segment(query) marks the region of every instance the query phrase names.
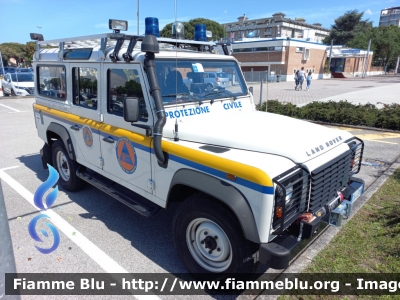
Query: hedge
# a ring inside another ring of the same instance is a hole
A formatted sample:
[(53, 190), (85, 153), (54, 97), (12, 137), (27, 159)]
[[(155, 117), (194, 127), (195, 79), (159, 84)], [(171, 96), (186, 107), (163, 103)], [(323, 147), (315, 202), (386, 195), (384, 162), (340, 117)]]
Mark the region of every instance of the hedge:
[(268, 103), (263, 102), (261, 106), (256, 105), (256, 109), (262, 111), (266, 111), (266, 106), (268, 106), (268, 112), (274, 113), (301, 119), (331, 123), (364, 126), (387, 129), (394, 130), (400, 130), (400, 105), (398, 104), (385, 105), (382, 109), (378, 109), (375, 105), (371, 104), (359, 105), (355, 105), (345, 101), (333, 102), (335, 101), (323, 102), (313, 102), (301, 107), (298, 107), (290, 103), (283, 103), (276, 100), (268, 100)]

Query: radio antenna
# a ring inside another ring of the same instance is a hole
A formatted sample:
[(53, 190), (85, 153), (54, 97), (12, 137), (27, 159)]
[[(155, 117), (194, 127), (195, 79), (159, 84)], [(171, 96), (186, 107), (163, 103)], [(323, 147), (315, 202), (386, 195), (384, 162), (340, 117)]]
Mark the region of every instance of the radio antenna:
[[(177, 110), (178, 94), (178, 76), (177, 57), (177, 45), (178, 47), (177, 39), (177, 35), (175, 35), (176, 43), (175, 47), (176, 59), (176, 64), (175, 71), (176, 77), (175, 82), (176, 86), (175, 95), (176, 103), (175, 101), (176, 108)], [(178, 126), (178, 122), (176, 117), (175, 122), (174, 141), (179, 141)], [(177, 0), (174, 0), (175, 18), (175, 24), (173, 24), (173, 26), (177, 24)]]

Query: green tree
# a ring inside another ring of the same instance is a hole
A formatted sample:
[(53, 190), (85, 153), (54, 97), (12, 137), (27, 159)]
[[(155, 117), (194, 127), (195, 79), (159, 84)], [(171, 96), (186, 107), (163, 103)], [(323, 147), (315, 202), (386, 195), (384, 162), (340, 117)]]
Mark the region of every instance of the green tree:
[(24, 57), (24, 46), (23, 44), (15, 43), (4, 43), (0, 45), (0, 50), (2, 54), (2, 58), (5, 65), (10, 65), (10, 59), (13, 58), (17, 61), (21, 58)]
[(374, 48), (374, 60), (381, 60), (385, 69), (391, 65), (394, 67), (395, 62), (397, 58), (400, 54), (400, 28), (391, 24), (389, 27), (383, 26), (378, 27), (374, 29), (374, 33), (372, 37)]
[(385, 26), (376, 27), (372, 28), (365, 33), (361, 33), (356, 36), (350, 41), (348, 42), (348, 46), (355, 48), (367, 49), (369, 40), (371, 39), (371, 50), (374, 52), (373, 61), (378, 64), (389, 68), (393, 68), (397, 59), (400, 54), (400, 28), (391, 24), (389, 27)]
[(24, 48), (24, 57), (26, 61), (26, 63), (31, 64), (32, 60), (33, 60), (33, 56), (36, 49), (36, 43), (34, 42), (27, 42)]
[[(202, 18), (191, 19), (189, 22), (183, 22), (184, 28), (185, 38), (190, 40), (194, 40), (194, 29), (196, 24), (205, 24), (208, 31), (212, 31), (212, 38), (207, 38), (210, 40), (218, 40), (225, 37), (226, 33), (225, 32), (225, 28), (217, 22), (208, 19)], [(166, 37), (170, 38), (172, 35), (172, 24), (174, 23), (169, 23), (161, 30), (160, 34), (162, 37)]]
[(355, 37), (360, 34), (368, 32), (372, 27), (372, 22), (367, 19), (362, 21), (362, 19), (364, 12), (359, 12), (356, 10), (347, 11), (343, 16), (341, 16), (334, 20), (335, 24), (331, 26), (331, 31), (329, 35), (322, 41), (326, 44), (330, 44), (333, 38), (335, 44), (345, 45)]

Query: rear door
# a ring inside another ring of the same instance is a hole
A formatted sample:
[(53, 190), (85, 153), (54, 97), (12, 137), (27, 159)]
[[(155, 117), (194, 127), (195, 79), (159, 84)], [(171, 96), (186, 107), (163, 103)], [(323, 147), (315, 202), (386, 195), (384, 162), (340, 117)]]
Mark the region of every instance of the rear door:
[[(100, 111), (100, 106), (97, 104), (101, 102), (101, 95), (98, 87), (98, 83), (100, 79), (100, 64), (92, 63), (83, 64), (81, 63), (77, 64), (71, 63), (69, 68), (72, 79), (72, 101), (71, 110), (72, 116), (70, 122), (70, 132), (75, 138), (78, 149), (77, 154), (78, 158), (83, 160), (95, 168), (102, 168), (103, 162), (101, 156), (101, 150), (99, 130), (101, 122)], [(60, 94), (65, 93), (65, 87), (61, 87)], [(60, 74), (61, 80), (66, 74)]]

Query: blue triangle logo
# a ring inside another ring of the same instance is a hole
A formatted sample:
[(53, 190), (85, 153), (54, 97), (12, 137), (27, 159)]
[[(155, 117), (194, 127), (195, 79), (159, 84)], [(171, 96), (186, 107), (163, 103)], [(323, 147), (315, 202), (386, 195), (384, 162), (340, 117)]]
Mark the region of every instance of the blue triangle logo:
[(124, 144), (119, 158), (120, 161), (124, 162), (133, 166), (133, 163), (129, 154), (129, 151), (128, 151), (126, 142), (124, 140)]

